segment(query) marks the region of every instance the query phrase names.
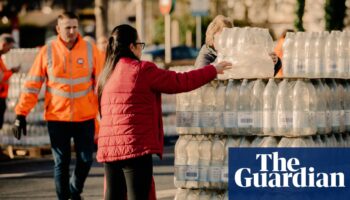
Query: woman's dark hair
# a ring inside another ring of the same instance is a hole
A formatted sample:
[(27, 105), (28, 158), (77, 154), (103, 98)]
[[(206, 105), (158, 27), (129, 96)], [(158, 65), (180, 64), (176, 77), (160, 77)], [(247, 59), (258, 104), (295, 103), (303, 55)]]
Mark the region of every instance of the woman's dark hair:
[(110, 37), (109, 37), (107, 46), (106, 53), (105, 63), (102, 71), (99, 77), (97, 87), (97, 91), (99, 106), (100, 116), (101, 114), (101, 100), (102, 94), (104, 87), (114, 70), (119, 60), (124, 57), (139, 60), (139, 59), (129, 48), (130, 44), (135, 44), (137, 40), (138, 36), (136, 29), (129, 25), (124, 24), (115, 27), (112, 32)]

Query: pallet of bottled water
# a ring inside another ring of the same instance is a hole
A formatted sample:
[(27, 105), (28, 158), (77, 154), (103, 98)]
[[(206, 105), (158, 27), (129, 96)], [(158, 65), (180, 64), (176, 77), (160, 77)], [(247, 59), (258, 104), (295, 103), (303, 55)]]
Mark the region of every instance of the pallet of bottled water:
[(350, 32), (333, 31), (331, 32), (324, 31), (322, 32), (299, 32), (295, 33), (291, 32), (287, 33), (283, 46), (283, 56), (282, 60), (283, 66), (283, 76), (288, 77), (322, 78), (350, 78), (350, 43), (348, 42), (350, 38)]
[(228, 190), (228, 148), (233, 147), (350, 147), (350, 84), (348, 80), (340, 79), (243, 79), (215, 80), (193, 91), (176, 95), (176, 129), (180, 136), (175, 146), (175, 173), (174, 182), (176, 187), (194, 190), (197, 195), (198, 189), (219, 192)]
[(348, 80), (336, 79), (316, 79), (312, 80), (306, 79), (237, 79), (226, 81), (214, 81), (202, 87), (187, 93), (182, 93), (177, 95), (176, 108), (177, 117), (176, 122), (177, 131), (180, 135), (185, 134), (199, 134), (237, 135), (241, 136), (258, 135), (292, 137), (299, 137), (318, 134), (341, 133), (346, 131), (350, 131), (350, 83)]
[(40, 146), (50, 144), (46, 123), (43, 118), (44, 108), (44, 101), (45, 87), (42, 88), (38, 96), (38, 101), (35, 107), (31, 111), (26, 118), (27, 122), (27, 136), (23, 136), (20, 140), (15, 139), (12, 132), (13, 124), (15, 120), (16, 116), (14, 110), (20, 96), (21, 91), (24, 83), (26, 79), (26, 73), (17, 73), (13, 74), (9, 80), (9, 90), (8, 97), (6, 101), (7, 108), (4, 117), (4, 123), (3, 127), (0, 132), (0, 144), (5, 145), (10, 145), (33, 146)]
[(39, 48), (14, 48), (16, 49), (12, 49), (7, 53), (3, 55), (3, 59), (5, 64), (6, 64), (7, 68), (13, 68), (11, 67), (21, 66), (20, 72), (27, 73), (31, 67), (34, 61), (35, 57), (39, 51)]
[(333, 147), (350, 147), (350, 137), (349, 133), (331, 133), (331, 134), (296, 137), (293, 138), (277, 136), (252, 136), (214, 135), (181, 135), (177, 141), (175, 147), (175, 172), (174, 183), (177, 188), (199, 189), (222, 190), (226, 190), (228, 187), (228, 164), (229, 160), (228, 153), (228, 148), (249, 147)]

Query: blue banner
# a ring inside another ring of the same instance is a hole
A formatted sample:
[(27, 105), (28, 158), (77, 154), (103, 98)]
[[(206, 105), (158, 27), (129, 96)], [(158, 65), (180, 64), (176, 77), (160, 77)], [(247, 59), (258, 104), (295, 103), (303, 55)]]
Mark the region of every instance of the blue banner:
[(229, 200), (279, 200), (283, 199), (290, 200), (350, 200), (350, 148), (229, 148)]

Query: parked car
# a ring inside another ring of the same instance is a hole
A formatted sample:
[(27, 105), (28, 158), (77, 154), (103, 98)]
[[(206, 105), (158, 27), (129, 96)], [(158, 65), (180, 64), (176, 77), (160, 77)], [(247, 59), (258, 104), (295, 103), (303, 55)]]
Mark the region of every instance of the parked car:
[[(195, 48), (186, 46), (185, 45), (181, 45), (181, 46), (172, 47), (171, 51), (172, 53), (172, 61), (181, 61), (185, 62), (187, 61), (193, 64), (197, 56), (198, 56), (199, 50)], [(148, 50), (143, 51), (143, 56), (144, 54), (145, 58), (154, 62), (164, 62), (165, 56), (165, 51), (164, 47), (159, 47), (161, 48), (155, 48)]]

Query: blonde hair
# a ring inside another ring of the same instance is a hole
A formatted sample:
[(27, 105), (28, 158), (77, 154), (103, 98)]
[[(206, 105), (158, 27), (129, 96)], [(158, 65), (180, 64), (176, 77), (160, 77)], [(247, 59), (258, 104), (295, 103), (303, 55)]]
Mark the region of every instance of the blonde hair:
[(233, 27), (233, 23), (226, 17), (222, 15), (217, 15), (208, 26), (206, 33), (206, 35), (205, 44), (210, 47), (213, 47), (214, 41), (214, 35), (219, 32), (224, 28), (227, 27), (227, 28), (231, 28)]

